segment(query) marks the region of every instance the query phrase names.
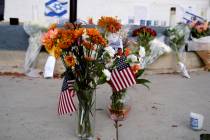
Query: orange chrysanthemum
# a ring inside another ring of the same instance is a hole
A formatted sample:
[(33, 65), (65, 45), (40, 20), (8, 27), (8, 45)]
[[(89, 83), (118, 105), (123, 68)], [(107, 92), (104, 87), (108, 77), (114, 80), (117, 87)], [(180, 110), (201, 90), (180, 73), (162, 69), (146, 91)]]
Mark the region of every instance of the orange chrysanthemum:
[(103, 38), (98, 30), (94, 28), (90, 28), (85, 31), (87, 31), (87, 35), (91, 38), (90, 39), (93, 43), (94, 44), (105, 46), (106, 46), (106, 42), (104, 38)]
[(76, 29), (74, 32), (74, 36), (75, 40), (82, 36), (82, 35), (84, 32), (84, 28), (78, 28), (80, 29)]
[(131, 66), (131, 69), (134, 74), (136, 74), (141, 68), (139, 64), (134, 64), (135, 65)]
[(86, 49), (91, 50), (96, 50), (96, 48), (94, 48), (94, 46), (90, 43), (86, 41), (83, 41), (82, 44)]
[(107, 31), (112, 33), (116, 33), (117, 32), (121, 29), (122, 25), (116, 18), (110, 17), (102, 16), (100, 20), (99, 18), (98, 25), (99, 27), (103, 28)]
[(61, 29), (59, 30), (59, 34), (57, 42), (56, 42), (58, 47), (62, 49), (65, 49), (71, 46), (75, 41), (74, 30), (70, 30), (69, 28), (69, 30)]
[(71, 56), (66, 56), (64, 60), (66, 61), (64, 62), (68, 65), (66, 66), (73, 67), (74, 67), (76, 63), (76, 61), (74, 57), (70, 55)]

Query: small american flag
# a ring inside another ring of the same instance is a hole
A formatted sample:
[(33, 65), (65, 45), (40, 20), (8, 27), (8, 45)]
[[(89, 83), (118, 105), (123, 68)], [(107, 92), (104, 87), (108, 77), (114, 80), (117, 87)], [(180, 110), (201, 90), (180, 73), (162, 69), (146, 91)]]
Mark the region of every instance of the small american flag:
[(122, 57), (117, 60), (117, 68), (112, 71), (111, 76), (110, 84), (111, 84), (114, 91), (119, 91), (131, 86), (135, 84), (136, 84), (136, 83), (134, 75), (131, 70), (129, 64), (128, 65), (125, 61), (126, 58), (124, 57)]
[(61, 91), (59, 100), (58, 109), (58, 113), (59, 115), (63, 115), (68, 113), (72, 113), (72, 112), (76, 111), (76, 108), (73, 101), (72, 97), (73, 97), (75, 93), (73, 89), (73, 85), (75, 81), (73, 80), (69, 80), (71, 79), (67, 77), (69, 76), (65, 76), (62, 87), (62, 91)]

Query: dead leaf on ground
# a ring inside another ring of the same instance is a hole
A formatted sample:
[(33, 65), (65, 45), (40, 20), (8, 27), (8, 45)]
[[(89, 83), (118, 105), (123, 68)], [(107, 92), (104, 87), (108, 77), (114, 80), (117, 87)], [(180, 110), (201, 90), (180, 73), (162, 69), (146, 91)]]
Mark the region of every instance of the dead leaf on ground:
[(178, 125), (173, 125), (170, 127), (178, 127)]
[(152, 106), (152, 109), (158, 110), (159, 109), (155, 106)]

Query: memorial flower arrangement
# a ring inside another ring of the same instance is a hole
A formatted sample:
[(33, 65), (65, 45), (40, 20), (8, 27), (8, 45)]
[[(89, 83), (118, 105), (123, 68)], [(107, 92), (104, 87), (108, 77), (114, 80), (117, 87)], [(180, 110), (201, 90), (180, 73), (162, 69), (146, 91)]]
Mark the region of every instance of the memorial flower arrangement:
[(184, 33), (179, 31), (175, 28), (169, 28), (165, 31), (165, 35), (168, 37), (169, 44), (170, 46), (176, 53), (178, 61), (180, 61), (179, 59), (178, 52), (181, 47), (183, 47), (184, 44), (185, 46), (185, 35)]
[(190, 30), (188, 26), (185, 24), (181, 23), (173, 27), (166, 29), (165, 33), (167, 42), (175, 53), (176, 55), (176, 59), (178, 66), (179, 69), (181, 73), (181, 75), (187, 78), (190, 78), (190, 76), (184, 63), (181, 58), (182, 58), (182, 53), (185, 48), (185, 44), (186, 44), (189, 38)]
[(191, 31), (191, 38), (195, 43), (196, 41), (197, 46), (197, 50), (196, 52), (200, 57), (203, 61), (205, 65), (205, 69), (209, 71), (210, 69), (210, 52), (209, 48), (210, 44), (209, 45), (210, 31), (210, 22), (207, 22), (207, 21), (203, 23), (196, 21), (192, 21), (191, 25), (190, 23)]
[(149, 42), (155, 38), (157, 34), (156, 31), (149, 27), (144, 26), (139, 28), (138, 28), (134, 30), (132, 35), (133, 37), (137, 37), (137, 39), (138, 45), (144, 47), (146, 52), (146, 55), (149, 55), (151, 50), (150, 51), (150, 47)]
[(144, 71), (141, 67), (140, 62), (142, 58), (145, 54), (144, 50), (140, 47), (131, 48), (127, 47), (125, 48), (123, 47), (122, 38), (119, 33), (119, 30), (120, 32), (122, 26), (120, 22), (117, 18), (111, 17), (101, 17), (98, 22), (98, 27), (102, 30), (103, 34), (108, 41), (108, 47), (105, 49), (108, 49), (111, 57), (110, 61), (105, 65), (106, 69), (103, 70), (104, 74), (104, 78), (110, 85), (112, 89), (112, 94), (110, 98), (111, 99), (111, 103), (108, 107), (111, 119), (116, 120), (121, 120), (125, 119), (130, 109), (130, 106), (126, 103), (127, 93), (127, 88), (133, 85), (138, 84), (142, 84), (148, 87), (146, 83), (150, 82), (149, 81), (145, 79), (141, 79), (140, 77), (143, 73)]
[(136, 84), (141, 84), (147, 87), (148, 87), (147, 83), (151, 82), (149, 81), (141, 78), (142, 74), (144, 73), (144, 69), (142, 69), (140, 63), (141, 57), (138, 52), (129, 48), (126, 48), (122, 50), (119, 50), (113, 59), (113, 63), (109, 69), (107, 69), (111, 72), (106, 72), (106, 78), (108, 82), (112, 88), (111, 103), (108, 107), (110, 114), (111, 119), (120, 121), (126, 119), (126, 118), (131, 107), (128, 101), (129, 97), (127, 88)]
[[(93, 131), (94, 127), (91, 121), (94, 120), (94, 111), (93, 109), (95, 105), (95, 95), (94, 97), (96, 87), (100, 82), (100, 78), (103, 74), (103, 70), (108, 56), (105, 50), (107, 43), (98, 30), (94, 28), (81, 28), (80, 25), (70, 24), (66, 24), (62, 27), (56, 27), (56, 25), (52, 25), (46, 33), (42, 36), (42, 42), (46, 49), (49, 53), (57, 58), (61, 58), (62, 61), (66, 69), (64, 81), (62, 90), (64, 90), (63, 94), (64, 93), (69, 93), (64, 96), (60, 96), (59, 107), (58, 112), (61, 116), (66, 113), (70, 113), (76, 110), (75, 106), (72, 99), (72, 95), (76, 94), (78, 99), (79, 103), (77, 110), (78, 114), (78, 135), (82, 138), (89, 138), (93, 137)], [(63, 102), (67, 100), (66, 104)], [(65, 86), (68, 88), (65, 90)], [(67, 98), (66, 96), (71, 96)]]
[(196, 21), (192, 21), (189, 26), (191, 27), (191, 33), (192, 37), (197, 38), (206, 37), (204, 36), (209, 36), (210, 34), (210, 26), (208, 22), (207, 21), (203, 23)]

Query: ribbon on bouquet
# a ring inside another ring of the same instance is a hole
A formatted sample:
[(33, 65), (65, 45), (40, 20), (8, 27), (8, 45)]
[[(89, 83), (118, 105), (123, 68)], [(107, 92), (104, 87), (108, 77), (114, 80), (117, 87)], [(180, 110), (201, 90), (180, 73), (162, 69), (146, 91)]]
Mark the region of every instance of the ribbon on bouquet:
[(58, 108), (58, 115), (62, 115), (76, 111), (76, 109), (75, 105), (73, 101), (73, 96), (75, 95), (75, 91), (73, 89), (73, 85), (75, 81), (76, 80), (72, 80), (68, 77), (70, 76), (65, 76), (64, 79), (60, 95), (59, 99)]

